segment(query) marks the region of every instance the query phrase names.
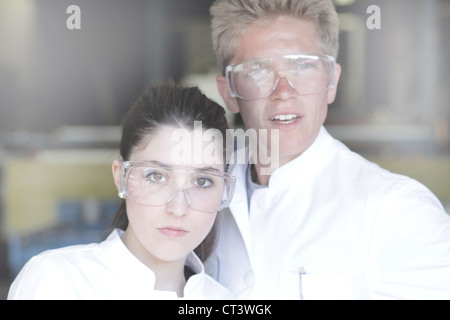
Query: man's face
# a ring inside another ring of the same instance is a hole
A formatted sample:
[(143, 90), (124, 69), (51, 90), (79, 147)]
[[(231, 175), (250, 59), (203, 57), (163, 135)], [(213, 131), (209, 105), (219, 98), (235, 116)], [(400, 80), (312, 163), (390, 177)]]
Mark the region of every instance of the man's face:
[[(230, 111), (234, 113), (240, 112), (247, 129), (256, 129), (279, 130), (279, 153), (280, 165), (285, 164), (303, 153), (314, 141), (327, 116), (328, 105), (334, 101), (337, 86), (323, 93), (311, 95), (300, 95), (289, 83), (285, 78), (281, 78), (275, 90), (266, 98), (247, 100), (232, 97), (228, 90), (225, 77), (219, 76), (217, 80), (219, 90)], [(244, 61), (265, 57), (304, 53), (308, 54), (323, 55), (317, 43), (315, 28), (311, 23), (288, 17), (282, 16), (273, 20), (256, 22), (238, 38), (237, 50), (231, 64), (235, 64)], [(336, 86), (340, 73), (340, 65), (336, 66)], [(268, 146), (269, 147), (275, 142), (271, 141)]]

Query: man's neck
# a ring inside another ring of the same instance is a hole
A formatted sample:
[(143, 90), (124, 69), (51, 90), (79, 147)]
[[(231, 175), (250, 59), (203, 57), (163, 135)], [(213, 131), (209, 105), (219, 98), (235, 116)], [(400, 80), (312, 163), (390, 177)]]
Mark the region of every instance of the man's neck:
[(316, 136), (312, 140), (309, 145), (302, 150), (298, 154), (279, 155), (278, 162), (275, 166), (273, 162), (268, 165), (261, 164), (259, 160), (253, 165), (251, 169), (252, 177), (253, 182), (263, 185), (267, 186), (272, 174), (278, 169), (288, 163), (299, 157), (311, 147), (316, 140), (319, 134), (319, 131)]
[(272, 163), (270, 166), (264, 165), (263, 165), (259, 162), (258, 162), (251, 167), (251, 174), (253, 182), (257, 183), (261, 185), (267, 186), (269, 183), (270, 178), (273, 173), (279, 168), (293, 160), (299, 156), (300, 155), (295, 155), (297, 156), (285, 157), (281, 158), (280, 157), (278, 166), (274, 167), (272, 167)]

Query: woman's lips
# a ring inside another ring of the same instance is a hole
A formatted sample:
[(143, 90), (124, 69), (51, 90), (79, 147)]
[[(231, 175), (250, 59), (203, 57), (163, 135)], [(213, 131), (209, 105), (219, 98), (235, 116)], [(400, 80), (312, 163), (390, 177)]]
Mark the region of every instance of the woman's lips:
[(162, 233), (164, 235), (168, 237), (175, 238), (179, 238), (184, 236), (189, 232), (179, 227), (173, 227), (170, 226), (166, 227), (158, 228), (158, 231)]

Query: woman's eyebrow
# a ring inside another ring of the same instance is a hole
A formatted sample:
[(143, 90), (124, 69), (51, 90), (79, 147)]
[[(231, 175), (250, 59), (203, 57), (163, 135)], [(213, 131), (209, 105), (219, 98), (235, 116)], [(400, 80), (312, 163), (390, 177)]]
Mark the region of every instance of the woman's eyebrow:
[[(222, 172), (218, 169), (210, 166), (206, 167), (192, 167), (186, 166), (185, 168), (191, 169), (195, 171), (209, 171)], [(173, 165), (158, 161), (152, 160), (148, 162), (150, 162), (161, 167), (169, 169), (176, 169), (176, 165)]]
[(169, 169), (173, 168), (172, 166), (166, 163), (158, 161), (152, 160), (150, 161), (148, 162), (150, 162), (161, 167), (165, 168), (169, 168)]
[(206, 171), (211, 171), (222, 172), (218, 169), (213, 167), (206, 167), (202, 168), (199, 168), (199, 170)]

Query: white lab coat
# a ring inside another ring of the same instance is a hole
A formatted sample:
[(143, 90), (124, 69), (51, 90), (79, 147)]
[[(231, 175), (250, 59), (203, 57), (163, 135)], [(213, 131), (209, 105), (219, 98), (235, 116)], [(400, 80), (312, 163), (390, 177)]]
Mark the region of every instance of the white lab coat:
[(330, 136), (325, 128), (321, 128), (319, 135), (313, 144), (304, 154), (278, 169), (271, 175), (268, 188), (256, 189), (251, 197), (250, 212), (246, 192), (246, 165), (238, 165), (232, 170), (238, 182), (234, 198), (229, 209), (221, 213), (220, 240), (215, 253), (206, 263), (207, 271), (240, 298), (273, 299), (450, 299), (450, 219), (436, 197), (426, 188), (415, 180), (391, 173), (364, 159)]
[[(154, 272), (138, 260), (126, 247), (120, 239), (122, 231), (114, 230), (107, 239), (99, 244), (80, 245), (47, 251), (32, 258), (24, 267), (16, 278), (11, 287), (8, 296), (8, 300), (23, 299), (112, 299), (116, 300), (135, 299), (176, 299), (178, 295), (174, 292), (154, 290), (155, 278)], [(184, 289), (184, 299), (225, 299), (232, 298), (231, 293), (205, 273), (203, 265), (199, 258), (193, 253), (188, 255), (186, 264), (196, 273), (189, 278)]]

